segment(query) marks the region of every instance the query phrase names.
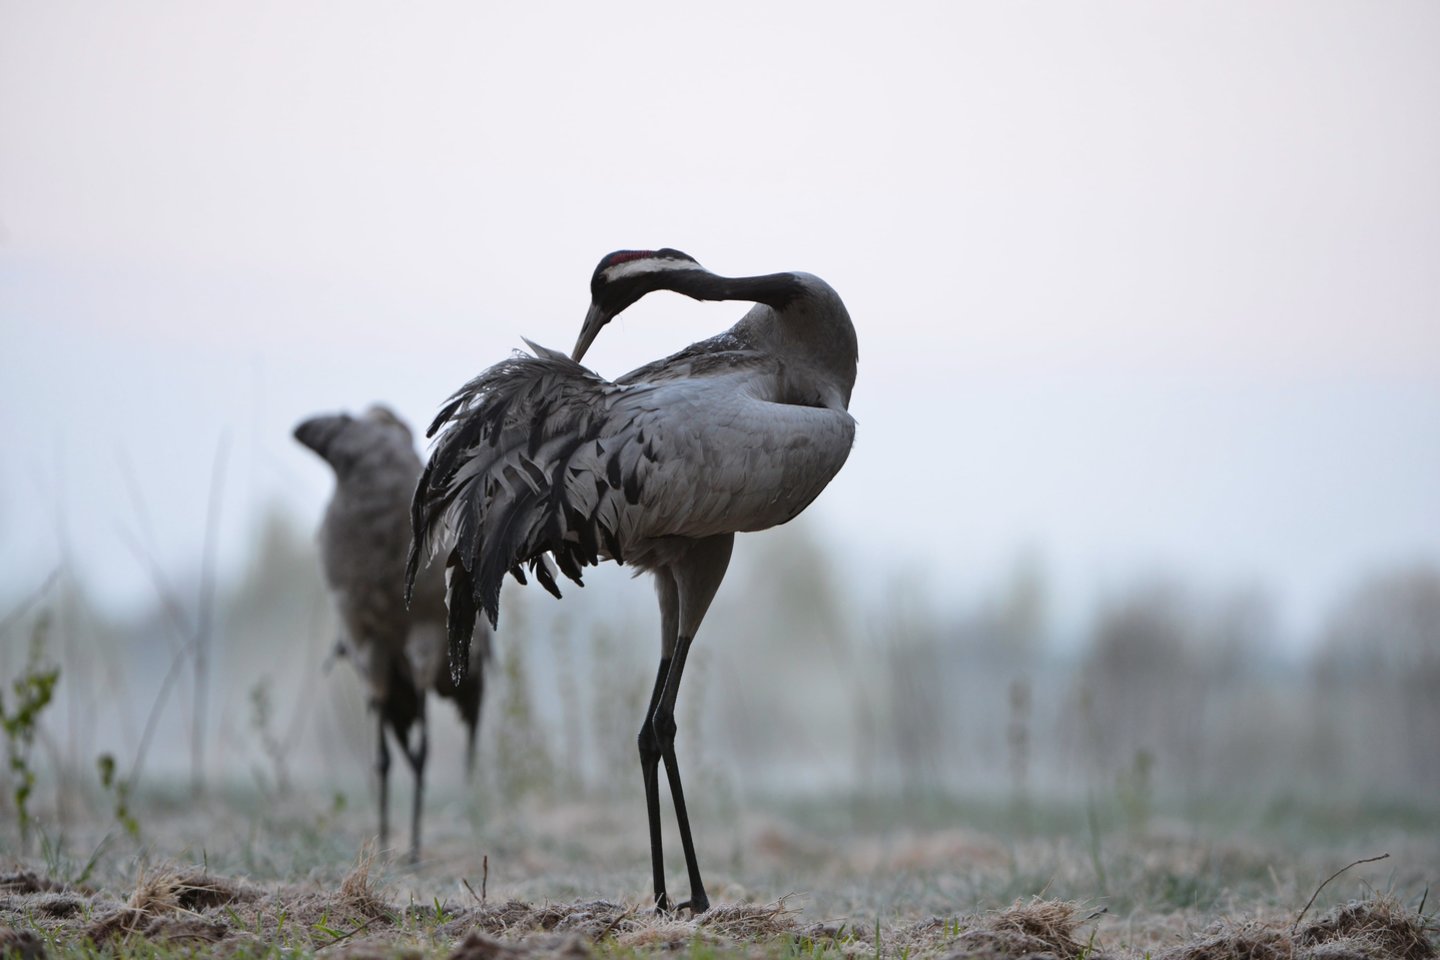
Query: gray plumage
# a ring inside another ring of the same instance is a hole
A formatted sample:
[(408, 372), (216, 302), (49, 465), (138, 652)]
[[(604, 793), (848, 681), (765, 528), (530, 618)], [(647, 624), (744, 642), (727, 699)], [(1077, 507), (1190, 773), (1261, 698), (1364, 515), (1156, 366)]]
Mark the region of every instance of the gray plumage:
[[(433, 553), (448, 556), (450, 664), (463, 671), (470, 631), (480, 612), (494, 625), (505, 573), (524, 583), (529, 575), (558, 597), (557, 572), (580, 584), (583, 568), (609, 558), (654, 574), (661, 612), (661, 664), (639, 741), (645, 779), (657, 907), (668, 911), (660, 846), (657, 764), (664, 760), (685, 850), (692, 899), (680, 905), (698, 913), (708, 906), (694, 853), (674, 752), (674, 703), (689, 646), (725, 573), (735, 532), (761, 530), (789, 521), (817, 497), (849, 456), (856, 424), (846, 410), (856, 375), (857, 339), (847, 312), (836, 292), (817, 277), (799, 272), (730, 279), (709, 273), (685, 253), (669, 250), (619, 251), (602, 259), (591, 281), (592, 303), (572, 358), (538, 346), (491, 367), (450, 397), (429, 431), (441, 432), (415, 494), (410, 575)], [(611, 382), (578, 364), (603, 325), (648, 292), (665, 289), (703, 300), (747, 300), (756, 304), (732, 329)]]
[(447, 657), (444, 571), (436, 564), (418, 573), (407, 609), (404, 580), (405, 558), (410, 545), (409, 505), (421, 467), (410, 429), (390, 411), (377, 405), (358, 418), (343, 414), (313, 417), (295, 427), (294, 437), (329, 463), (336, 475), (336, 486), (318, 533), (322, 565), (340, 621), (339, 650), (355, 664), (367, 688), (368, 700), (378, 719), (376, 768), (379, 776), (381, 846), (388, 842), (388, 729), (400, 746), (415, 775), (411, 846), (411, 858), (418, 858), (424, 765), (428, 748), (425, 695), (431, 690), (453, 701), (467, 729), (467, 776), (471, 770), (484, 686), (484, 663), (489, 651), (489, 630), (482, 624), (467, 654), (468, 668), (462, 680), (452, 680)]

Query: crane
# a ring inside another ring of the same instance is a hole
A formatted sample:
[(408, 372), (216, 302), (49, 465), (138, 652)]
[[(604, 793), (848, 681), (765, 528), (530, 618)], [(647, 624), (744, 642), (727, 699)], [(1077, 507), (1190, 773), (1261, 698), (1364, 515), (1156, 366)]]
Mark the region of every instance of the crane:
[[(675, 751), (675, 704), (689, 649), (727, 569), (735, 533), (767, 529), (792, 519), (815, 499), (844, 464), (852, 446), (856, 423), (847, 411), (856, 373), (858, 343), (847, 310), (834, 289), (806, 272), (730, 278), (710, 273), (688, 254), (668, 249), (612, 252), (600, 261), (591, 280), (591, 304), (571, 356), (530, 343), (533, 355), (518, 353), (479, 374), (444, 403), (428, 434), (440, 433), (415, 493), (408, 575), (414, 578), (422, 560), (448, 550), (451, 669), (465, 665), (469, 633), (480, 612), (496, 626), (501, 583), (507, 571), (523, 584), (530, 575), (558, 598), (557, 571), (580, 585), (583, 567), (610, 559), (653, 575), (661, 621), (661, 659), (638, 743), (645, 789), (657, 911), (703, 913), (709, 906), (696, 858)], [(698, 300), (738, 300), (755, 304), (731, 329), (610, 382), (579, 364), (605, 323), (657, 289), (674, 291)], [(691, 898), (673, 906), (666, 892), (661, 843), (658, 768), (664, 763), (687, 866)]]
[(358, 418), (343, 413), (309, 418), (294, 428), (294, 438), (327, 461), (336, 473), (336, 486), (318, 533), (322, 565), (340, 620), (341, 635), (337, 650), (355, 664), (367, 688), (369, 704), (378, 718), (376, 769), (378, 776), (379, 832), (382, 849), (388, 844), (388, 775), (390, 764), (387, 727), (398, 743), (414, 775), (410, 859), (418, 861), (424, 773), (428, 744), (425, 702), (429, 690), (453, 701), (467, 730), (466, 773), (472, 775), (480, 710), (484, 691), (484, 665), (490, 649), (489, 628), (481, 623), (469, 648), (466, 673), (457, 681), (448, 667), (444, 572), (437, 564), (416, 576), (408, 610), (402, 580), (410, 538), (409, 505), (421, 467), (410, 428), (385, 406), (374, 406)]

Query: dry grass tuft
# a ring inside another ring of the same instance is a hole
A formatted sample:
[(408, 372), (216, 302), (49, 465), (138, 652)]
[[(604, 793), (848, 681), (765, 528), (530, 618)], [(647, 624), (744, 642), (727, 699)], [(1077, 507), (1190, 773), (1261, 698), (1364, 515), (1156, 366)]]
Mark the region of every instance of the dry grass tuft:
[(491, 932), (503, 932), (512, 928), (524, 930), (530, 927), (535, 908), (523, 902), (511, 899), (492, 912), (482, 911), (481, 927)]
[(129, 906), (153, 914), (181, 911), (200, 912), (213, 907), (256, 900), (262, 895), (260, 890), (243, 882), (215, 876), (199, 871), (180, 871), (173, 868), (163, 868), (151, 874), (142, 873), (128, 902)]
[(139, 933), (148, 940), (174, 944), (211, 944), (220, 942), (228, 936), (231, 927), (225, 922), (202, 917), (180, 916), (163, 916), (151, 920)]
[(524, 958), (539, 956), (584, 960), (590, 956), (590, 948), (584, 939), (574, 934), (558, 937), (545, 937), (522, 941), (503, 941), (476, 930), (471, 930), (449, 955), (449, 960), (520, 960)]
[[(1009, 908), (975, 918), (951, 943), (950, 957), (987, 957), (1006, 958), (1053, 957), (1059, 960), (1076, 960), (1083, 956), (1097, 959), (1102, 956), (1089, 945), (1077, 939), (1075, 933), (1084, 921), (1077, 918), (1080, 907), (1075, 902), (1037, 899), (1026, 902), (1018, 901)], [(934, 930), (934, 921), (928, 927)]]
[(220, 906), (257, 900), (261, 895), (259, 890), (243, 882), (212, 876), (201, 871), (180, 871), (172, 867), (163, 867), (157, 870), (141, 873), (126, 904), (104, 915), (84, 928), (84, 935), (97, 944), (103, 944), (117, 938), (135, 935), (166, 942), (197, 943), (215, 943), (226, 938), (231, 929), (227, 923), (202, 917), (203, 912)]
[(477, 929), (472, 929), (454, 949), (449, 956), (449, 960), (510, 960), (523, 956), (528, 952), (515, 943), (507, 943), (481, 932)]
[(248, 931), (240, 931), (232, 929), (227, 937), (218, 943), (213, 950), (206, 952), (219, 960), (226, 960), (231, 957), (240, 956), (247, 959), (269, 955), (271, 945), (258, 936)]
[(47, 955), (43, 941), (31, 930), (18, 930), (12, 927), (0, 926), (0, 958), (7, 960), (42, 960)]
[(646, 922), (616, 938), (616, 942), (623, 947), (661, 949), (674, 951), (697, 942), (717, 945), (722, 941), (713, 933), (698, 931), (693, 921), (653, 917), (646, 917)]
[(486, 904), (463, 914), (440, 928), (440, 934), (450, 936), (461, 936), (472, 929), (488, 934), (500, 934), (511, 930), (524, 931), (532, 928), (531, 919), (536, 909), (521, 901), (513, 899), (498, 905)]
[(536, 931), (574, 932), (594, 942), (612, 933), (622, 933), (635, 928), (640, 922), (634, 916), (635, 911), (607, 900), (600, 899), (567, 903), (549, 903), (536, 907), (514, 899), (496, 906), (487, 905), (469, 911), (439, 929), (441, 935), (460, 936), (473, 929), (491, 935), (519, 935)]
[(1362, 938), (1342, 938), (1321, 943), (1312, 948), (1301, 951), (1295, 955), (1304, 960), (1392, 960), (1394, 955), (1386, 951), (1373, 941)]
[(1436, 955), (1436, 950), (1429, 938), (1434, 928), (1417, 914), (1410, 911), (1392, 896), (1384, 895), (1363, 901), (1354, 901), (1333, 909), (1295, 934), (1295, 945), (1311, 956), (1319, 956), (1318, 949), (1338, 943), (1346, 943), (1349, 950), (1364, 951), (1372, 945), (1379, 953), (1359, 953), (1355, 955), (1392, 957), (1396, 960), (1428, 960)]
[(1196, 940), (1180, 945), (1160, 954), (1157, 960), (1292, 960), (1293, 948), (1288, 937), (1277, 926), (1256, 921), (1233, 922), (1221, 921), (1210, 928)]
[(212, 875), (205, 872), (192, 870), (175, 874), (176, 892), (181, 909), (198, 912), (221, 906), (255, 901), (263, 895), (260, 889), (246, 882)]
[(0, 893), (29, 894), (48, 892), (63, 892), (68, 889), (66, 884), (36, 874), (30, 871), (20, 871), (0, 875)]
[(326, 952), (325, 956), (333, 960), (421, 960), (423, 953), (419, 948), (413, 945), (397, 945), (394, 941), (380, 938), (365, 938), (353, 941)]
[(786, 897), (766, 905), (738, 904), (714, 907), (694, 920), (695, 927), (713, 930), (727, 939), (739, 941), (748, 941), (779, 936), (796, 930), (793, 912), (786, 904)]
[(1382, 896), (1363, 901), (1354, 901), (1333, 910), (1292, 934), (1280, 921), (1221, 922), (1211, 927), (1200, 939), (1174, 947), (1160, 955), (1159, 960), (1429, 960), (1437, 955), (1430, 936), (1434, 928), (1417, 914), (1410, 911), (1392, 897)]
[(441, 933), (453, 937), (460, 936), (468, 930), (479, 930), (483, 933), (503, 933), (513, 927), (519, 930), (526, 930), (530, 916), (535, 911), (529, 904), (516, 900), (508, 900), (499, 905), (486, 904), (460, 915), (441, 928)]
[(549, 904), (533, 910), (529, 922), (531, 926), (546, 930), (575, 931), (596, 940), (609, 928), (625, 915), (627, 911), (619, 905), (607, 900), (600, 899), (563, 904)]
[(81, 913), (90, 902), (87, 898), (70, 892), (46, 893), (35, 895), (28, 899), (27, 906), (36, 915), (55, 918), (71, 917)]
[(373, 845), (367, 843), (361, 850), (354, 865), (342, 880), (339, 891), (339, 899), (343, 905), (355, 913), (374, 919), (386, 916), (390, 913), (389, 907), (379, 896), (377, 884), (371, 876), (376, 857)]
[(674, 949), (698, 941), (720, 945), (774, 938), (795, 931), (792, 913), (783, 900), (765, 905), (739, 904), (716, 907), (700, 916), (688, 919), (662, 916), (602, 899), (534, 906), (514, 900), (498, 905), (477, 907), (438, 930), (441, 935), (466, 937), (455, 950), (474, 960), (488, 960), (538, 952), (581, 955), (589, 952), (588, 944), (611, 938), (621, 947)]
[(137, 880), (135, 888), (127, 902), (128, 906), (145, 915), (156, 915), (180, 910), (180, 878), (177, 872), (169, 868), (163, 868), (153, 871), (142, 871)]
[(127, 905), (150, 914), (158, 914), (182, 911), (197, 913), (215, 907), (259, 899), (262, 891), (244, 882), (210, 875), (201, 871), (180, 871), (170, 866), (151, 873), (141, 873)]
[(133, 907), (125, 906), (115, 910), (96, 920), (84, 929), (83, 936), (98, 945), (102, 945), (118, 937), (126, 936), (141, 930), (149, 918), (144, 911)]

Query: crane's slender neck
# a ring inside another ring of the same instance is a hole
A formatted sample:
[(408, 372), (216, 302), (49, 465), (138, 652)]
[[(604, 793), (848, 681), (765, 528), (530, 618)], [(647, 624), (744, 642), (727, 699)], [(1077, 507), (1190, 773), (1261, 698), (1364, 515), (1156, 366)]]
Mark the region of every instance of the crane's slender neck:
[(779, 273), (751, 277), (731, 278), (719, 276), (703, 270), (686, 270), (654, 275), (657, 282), (656, 289), (669, 289), (696, 299), (717, 301), (736, 300), (762, 303), (777, 310), (784, 309), (801, 291), (800, 281), (791, 273)]

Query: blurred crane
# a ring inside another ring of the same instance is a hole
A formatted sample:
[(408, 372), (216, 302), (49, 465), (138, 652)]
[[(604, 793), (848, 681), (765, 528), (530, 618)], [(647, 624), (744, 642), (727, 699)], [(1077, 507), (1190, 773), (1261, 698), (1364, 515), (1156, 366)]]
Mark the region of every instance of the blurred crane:
[(418, 860), (424, 772), (428, 746), (425, 700), (430, 689), (454, 702), (467, 729), (466, 773), (473, 772), (476, 735), (484, 689), (484, 664), (489, 652), (489, 628), (482, 624), (467, 654), (468, 669), (461, 680), (453, 680), (447, 662), (443, 569), (436, 565), (414, 577), (413, 596), (407, 609), (404, 583), (405, 559), (410, 542), (409, 507), (421, 466), (409, 427), (383, 406), (374, 406), (359, 419), (346, 414), (316, 416), (295, 427), (294, 438), (330, 463), (338, 480), (318, 534), (322, 564), (341, 620), (340, 652), (354, 662), (368, 688), (368, 700), (378, 720), (376, 766), (378, 775), (380, 843), (388, 845), (388, 775), (391, 758), (385, 730), (391, 731), (416, 777), (411, 822), (411, 860)]
[[(675, 755), (675, 702), (689, 647), (727, 569), (735, 532), (763, 530), (794, 518), (820, 493), (848, 458), (856, 426), (847, 409), (856, 373), (857, 341), (847, 310), (831, 286), (803, 272), (730, 279), (711, 274), (684, 252), (666, 250), (614, 252), (601, 260), (591, 280), (592, 303), (571, 357), (531, 344), (535, 356), (517, 355), (486, 370), (452, 396), (429, 430), (443, 430), (415, 493), (409, 576), (414, 577), (422, 559), (448, 550), (451, 667), (466, 664), (468, 640), (479, 610), (495, 625), (502, 580), (507, 571), (524, 584), (527, 571), (558, 597), (555, 569), (580, 584), (582, 567), (610, 558), (653, 574), (661, 613), (661, 660), (639, 742), (646, 795), (657, 909), (669, 911), (661, 849), (658, 766), (664, 760), (687, 865), (691, 899), (672, 908), (701, 913), (710, 905), (699, 873)], [(610, 382), (578, 364), (605, 323), (655, 289), (676, 291), (698, 300), (742, 300), (756, 304), (732, 329)]]

